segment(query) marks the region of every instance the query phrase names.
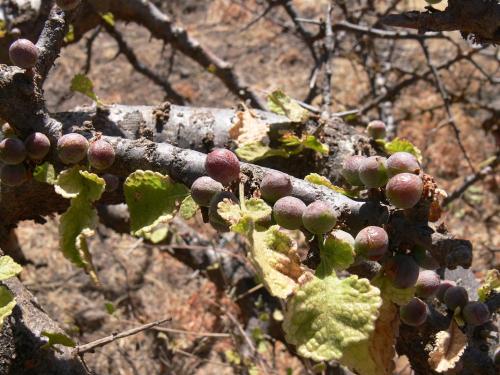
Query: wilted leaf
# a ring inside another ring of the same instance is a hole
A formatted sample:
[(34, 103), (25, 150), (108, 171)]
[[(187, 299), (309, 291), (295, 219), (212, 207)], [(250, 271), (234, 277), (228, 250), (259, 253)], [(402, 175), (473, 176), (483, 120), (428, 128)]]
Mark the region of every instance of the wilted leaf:
[(268, 135), (269, 125), (258, 117), (249, 109), (243, 105), (243, 109), (237, 112), (235, 116), (235, 121), (229, 131), (229, 137), (234, 140), (238, 146), (241, 146), (249, 143), (260, 142), (265, 145), (269, 145), (269, 139)]
[(268, 106), (271, 111), (278, 114), (283, 115), (287, 117), (293, 122), (300, 123), (306, 121), (310, 118), (311, 114), (308, 110), (299, 105), (297, 101), (287, 96), (284, 92), (280, 90), (276, 90), (268, 96)]
[(22, 267), (18, 264), (9, 256), (1, 256), (0, 259), (0, 281), (2, 281), (10, 278), (15, 276), (21, 272), (22, 271)]
[(311, 149), (325, 156), (329, 154), (329, 149), (328, 145), (325, 144), (320, 142), (314, 135), (306, 135), (304, 140), (303, 141), (304, 147), (308, 149)]
[(405, 288), (407, 289), (400, 289), (395, 287), (390, 279), (380, 273), (371, 280), (371, 284), (379, 288), (384, 299), (386, 298), (393, 302), (399, 306), (407, 304), (415, 294), (415, 287)]
[(36, 166), (33, 173), (33, 176), (36, 181), (53, 185), (55, 184), (57, 179), (55, 169), (53, 165), (48, 162)]
[(10, 291), (6, 288), (4, 286), (0, 286), (0, 330), (1, 330), (4, 320), (9, 316), (10, 316), (16, 304), (16, 301), (14, 297)]
[(389, 142), (381, 141), (383, 145), (385, 150), (389, 155), (393, 154), (397, 152), (407, 152), (411, 154), (421, 163), (422, 161), (422, 154), (419, 148), (418, 148), (409, 141), (404, 139), (396, 138)]
[(315, 277), (298, 288), (287, 304), (283, 326), (287, 342), (296, 346), (299, 354), (304, 357), (319, 361), (340, 360), (350, 346), (368, 339), (375, 326), (382, 300), (378, 289), (372, 286), (367, 279), (358, 279), (357, 275), (344, 279), (339, 279), (334, 275), (321, 279)]
[(240, 159), (249, 162), (253, 162), (274, 156), (285, 157), (285, 158), (289, 157), (289, 153), (283, 149), (274, 149), (260, 141), (256, 141), (243, 144), (234, 151)]
[(84, 198), (91, 202), (97, 201), (101, 196), (105, 189), (105, 183), (104, 179), (94, 174), (82, 169), (79, 165), (66, 170), (65, 170), (59, 174), (55, 182), (55, 192), (66, 198), (75, 198), (80, 195), (84, 196)]
[(42, 346), (40, 347), (43, 349), (49, 349), (53, 348), (57, 350), (54, 345), (59, 345), (67, 347), (75, 347), (76, 343), (69, 337), (63, 333), (42, 331), (40, 335), (48, 338), (48, 342)]
[(321, 185), (327, 187), (332, 190), (341, 194), (351, 197), (355, 197), (355, 195), (342, 188), (335, 185), (330, 182), (327, 178), (316, 173), (311, 173), (304, 178), (304, 180), (317, 185)]
[(500, 293), (500, 270), (492, 269), (487, 272), (484, 282), (478, 289), (479, 300), (483, 302), (486, 301), (492, 291), (494, 290), (498, 293)]
[(329, 276), (337, 270), (340, 271), (349, 267), (354, 261), (354, 257), (355, 255), (353, 243), (341, 237), (334, 234), (331, 234), (326, 237), (324, 241), (319, 244), (321, 261), (315, 272), (317, 277), (322, 278)]
[(72, 78), (70, 89), (74, 92), (78, 92), (85, 95), (94, 101), (99, 105), (103, 104), (102, 103), (94, 91), (94, 87), (93, 83), (86, 75), (82, 74), (77, 74)]
[(466, 348), (467, 344), (467, 337), (462, 332), (453, 319), (447, 331), (441, 331), (436, 334), (436, 337), (434, 349), (430, 352), (428, 361), (432, 369), (437, 372), (444, 372), (452, 369), (455, 367)]
[(113, 26), (115, 25), (115, 18), (113, 14), (114, 13), (108, 12), (101, 14), (101, 17), (104, 21), (105, 22), (110, 25)]
[(251, 236), (251, 232), (254, 228), (254, 223), (265, 218), (271, 214), (272, 210), (270, 206), (262, 199), (252, 198), (246, 201), (241, 206), (228, 200), (219, 203), (218, 208), (218, 212), (221, 217), (231, 223), (231, 230), (237, 233), (239, 233), (248, 237)]
[(199, 208), (198, 204), (194, 201), (190, 193), (182, 202), (180, 207), (179, 212), (181, 216), (184, 220), (188, 220), (195, 216), (195, 215)]

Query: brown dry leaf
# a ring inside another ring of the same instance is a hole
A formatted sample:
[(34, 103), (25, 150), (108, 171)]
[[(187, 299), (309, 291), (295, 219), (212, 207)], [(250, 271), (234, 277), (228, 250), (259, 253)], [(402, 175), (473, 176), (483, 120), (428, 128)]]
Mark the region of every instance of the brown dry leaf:
[(446, 331), (441, 331), (436, 334), (435, 346), (433, 351), (429, 355), (429, 363), (432, 369), (438, 372), (444, 372), (454, 368), (460, 359), (461, 356), (465, 350), (467, 345), (467, 337), (462, 332), (454, 320), (453, 320), (448, 330)]
[(229, 135), (231, 139), (235, 140), (237, 145), (240, 146), (244, 144), (260, 141), (265, 144), (269, 144), (269, 138), (267, 133), (269, 129), (269, 125), (263, 121), (256, 115), (249, 108), (242, 104), (243, 109), (237, 112), (235, 117), (235, 121), (229, 131)]

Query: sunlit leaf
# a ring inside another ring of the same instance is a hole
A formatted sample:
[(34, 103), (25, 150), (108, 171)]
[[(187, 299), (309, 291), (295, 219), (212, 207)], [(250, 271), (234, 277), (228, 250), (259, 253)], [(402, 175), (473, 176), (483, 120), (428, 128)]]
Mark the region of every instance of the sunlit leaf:
[(45, 349), (49, 349), (53, 348), (57, 350), (54, 345), (59, 345), (67, 347), (74, 347), (77, 345), (76, 344), (71, 338), (66, 335), (62, 333), (56, 332), (50, 332), (42, 331), (40, 336), (47, 337), (49, 341), (40, 348)]
[(283, 149), (274, 149), (260, 141), (255, 141), (257, 142), (252, 142), (243, 144), (234, 151), (240, 159), (249, 162), (253, 162), (275, 156), (284, 157), (286, 158), (289, 157), (289, 153)]
[(53, 185), (56, 183), (57, 175), (56, 177), (56, 172), (54, 166), (48, 162), (36, 166), (33, 172), (33, 176), (36, 181), (48, 184)]
[(86, 75), (82, 74), (77, 74), (72, 78), (70, 89), (74, 92), (78, 92), (88, 97), (94, 101), (99, 105), (103, 104), (102, 103), (94, 91), (94, 87), (93, 83)]
[(11, 315), (14, 308), (16, 304), (16, 300), (10, 291), (4, 286), (0, 286), (0, 331), (4, 321), (7, 317)]
[(311, 114), (308, 110), (299, 105), (297, 101), (287, 96), (284, 92), (280, 90), (276, 90), (268, 96), (268, 106), (271, 111), (275, 113), (283, 115), (287, 117), (293, 122), (300, 123), (306, 121), (310, 118)]
[(113, 14), (114, 13), (108, 12), (102, 14), (101, 15), (100, 13), (102, 20), (111, 26), (114, 26), (115, 24), (115, 18)]
[(354, 245), (354, 238), (349, 234), (340, 230), (336, 230), (326, 236), (325, 239), (320, 241), (320, 255), (321, 261), (316, 270), (316, 277), (323, 278), (328, 276), (336, 271), (340, 271), (348, 268), (353, 263), (355, 258)]
[(199, 208), (198, 204), (194, 201), (190, 193), (187, 197), (185, 197), (181, 204), (179, 211), (180, 215), (184, 220), (188, 220), (195, 216)]
[(388, 299), (399, 306), (407, 304), (415, 294), (415, 287), (403, 289), (396, 288), (391, 280), (385, 276), (381, 274), (379, 274), (372, 279), (371, 282), (373, 285), (379, 288), (383, 297)]
[(492, 291), (497, 291), (495, 292), (500, 293), (500, 271), (494, 269), (490, 269), (487, 273), (483, 283), (478, 289), (479, 300), (483, 302), (487, 300)]
[(18, 264), (9, 256), (1, 256), (0, 259), (0, 281), (2, 281), (8, 279), (17, 275), (22, 271), (22, 267)]
[(467, 347), (467, 337), (460, 329), (453, 319), (447, 331), (441, 331), (436, 334), (435, 345), (433, 350), (429, 354), (429, 364), (434, 371), (441, 373), (455, 368), (456, 365)]
[(356, 197), (356, 195), (342, 188), (331, 183), (327, 178), (316, 173), (311, 173), (304, 178), (304, 180), (314, 184), (321, 185), (327, 187), (332, 190), (346, 196), (352, 197)]
[(409, 141), (404, 139), (396, 138), (389, 142), (381, 141), (376, 141), (382, 144), (385, 150), (389, 155), (393, 154), (397, 152), (407, 152), (411, 154), (421, 163), (422, 161), (422, 154), (419, 148), (418, 148)]

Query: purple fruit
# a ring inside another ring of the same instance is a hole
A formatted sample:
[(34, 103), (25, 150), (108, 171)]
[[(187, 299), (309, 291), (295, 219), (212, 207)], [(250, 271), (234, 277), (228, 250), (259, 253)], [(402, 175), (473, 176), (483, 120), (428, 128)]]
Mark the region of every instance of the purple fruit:
[(231, 224), (218, 214), (218, 204), (224, 200), (228, 200), (234, 203), (239, 203), (238, 199), (233, 193), (226, 191), (222, 191), (214, 196), (210, 202), (209, 211), (209, 222), (217, 231), (221, 232), (225, 232), (229, 231), (230, 225)]
[(57, 147), (57, 151), (59, 159), (65, 164), (75, 164), (83, 160), (87, 154), (87, 150), (89, 145), (87, 139), (81, 135), (76, 133), (70, 133), (65, 135), (64, 135), (58, 140)]
[(359, 176), (359, 170), (360, 166), (366, 157), (359, 155), (355, 155), (345, 158), (342, 168), (341, 173), (344, 178), (350, 185), (355, 186), (362, 186), (363, 184)]
[(16, 165), (5, 165), (1, 170), (0, 175), (0, 179), (1, 183), (7, 186), (14, 187), (22, 185), (23, 183), (27, 181), (28, 177), (27, 171), (23, 164)]
[(451, 287), (456, 286), (456, 284), (454, 281), (450, 280), (442, 280), (438, 289), (436, 293), (436, 297), (443, 303), (444, 303), (444, 296), (446, 291)]
[(81, 0), (56, 0), (56, 3), (58, 7), (65, 11), (69, 11), (75, 9), (81, 2)]
[(239, 178), (240, 168), (238, 159), (234, 153), (226, 149), (216, 149), (209, 153), (206, 158), (205, 167), (207, 173), (210, 177), (226, 186)]
[(405, 152), (396, 152), (387, 159), (386, 165), (389, 177), (392, 177), (400, 173), (407, 173), (418, 174), (420, 170), (420, 166), (416, 158), (412, 154)]
[(289, 176), (283, 173), (275, 171), (271, 171), (266, 173), (261, 182), (260, 186), (261, 194), (263, 199), (272, 203), (283, 197), (288, 196), (292, 193), (293, 188), (291, 180)]
[(191, 187), (191, 194), (194, 201), (200, 206), (205, 207), (209, 207), (212, 199), (216, 194), (220, 193), (223, 189), (222, 184), (207, 176), (203, 176), (195, 180)]
[(301, 200), (291, 196), (287, 196), (279, 199), (273, 206), (273, 216), (277, 224), (286, 229), (294, 230), (296, 229), (300, 229), (302, 225), (302, 216), (306, 208), (306, 206)]
[(88, 159), (91, 166), (96, 169), (101, 170), (107, 169), (112, 166), (115, 160), (115, 151), (112, 145), (108, 142), (102, 139), (98, 139), (90, 144), (90, 146), (88, 149)]
[(465, 288), (458, 286), (452, 286), (445, 291), (444, 296), (444, 302), (450, 310), (454, 311), (458, 307), (463, 308), (467, 304), (468, 300), (468, 294)]
[(335, 212), (331, 206), (331, 205), (323, 201), (315, 201), (307, 206), (303, 213), (302, 218), (302, 222), (305, 228), (310, 232), (314, 234), (324, 234), (332, 230), (335, 225), (337, 220)]
[(366, 187), (371, 188), (377, 188), (382, 186), (386, 184), (388, 180), (388, 177), (385, 162), (386, 164), (386, 160), (384, 157), (376, 156), (372, 156), (364, 159), (360, 164), (359, 171), (359, 175), (360, 179)]
[(23, 69), (27, 69), (31, 68), (35, 66), (37, 61), (39, 52), (37, 46), (30, 41), (26, 39), (19, 39), (10, 45), (9, 52), (10, 59), (13, 64)]
[(462, 311), (462, 315), (466, 323), (470, 325), (475, 326), (484, 324), (490, 320), (491, 315), (488, 307), (485, 303), (479, 302), (468, 302), (464, 307)]
[(391, 279), (395, 287), (400, 289), (404, 289), (412, 287), (416, 284), (419, 274), (419, 268), (417, 264), (411, 256), (400, 254), (398, 254), (393, 257), (387, 260), (384, 265), (384, 269), (389, 279)]
[(376, 226), (368, 226), (360, 231), (357, 235), (355, 239), (355, 246), (356, 254), (367, 258), (374, 261), (378, 260), (387, 252), (389, 245), (389, 239), (387, 233), (383, 228)]
[(386, 136), (386, 127), (385, 123), (379, 120), (375, 120), (370, 122), (367, 126), (367, 132), (370, 138), (375, 139), (384, 139)]
[(413, 297), (408, 304), (404, 305), (400, 307), (400, 319), (406, 324), (412, 326), (420, 326), (426, 321), (428, 312), (428, 308), (425, 302), (420, 299), (416, 297)]
[(26, 149), (24, 143), (20, 140), (16, 138), (5, 138), (0, 144), (0, 161), (6, 164), (10, 165), (14, 165), (22, 163), (26, 158)]
[(406, 209), (414, 207), (419, 201), (422, 195), (423, 189), (423, 183), (420, 177), (414, 174), (408, 173), (401, 173), (391, 178), (386, 186), (386, 196), (391, 204), (398, 208)]
[(420, 272), (416, 283), (416, 295), (422, 298), (428, 298), (432, 296), (437, 292), (440, 285), (440, 279), (438, 274), (433, 271), (429, 270), (425, 270)]
[(105, 181), (106, 184), (105, 189), (106, 192), (111, 192), (116, 191), (119, 187), (120, 183), (120, 179), (118, 176), (111, 174), (104, 174), (102, 177)]
[(24, 143), (27, 151), (28, 156), (31, 160), (38, 161), (43, 160), (50, 150), (50, 141), (46, 135), (42, 133), (36, 132), (28, 136)]

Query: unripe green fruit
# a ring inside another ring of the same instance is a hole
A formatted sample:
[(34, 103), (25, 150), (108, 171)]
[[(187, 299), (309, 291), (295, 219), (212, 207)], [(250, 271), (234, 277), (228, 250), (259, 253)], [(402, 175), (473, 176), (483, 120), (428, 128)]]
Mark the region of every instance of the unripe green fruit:
[(102, 177), (105, 181), (106, 184), (105, 189), (106, 192), (111, 192), (116, 191), (119, 187), (120, 183), (120, 179), (118, 176), (111, 174), (104, 174)]
[(350, 185), (355, 186), (362, 186), (363, 184), (359, 176), (359, 170), (361, 163), (367, 158), (360, 155), (354, 155), (346, 158), (344, 161), (342, 168), (341, 173), (344, 178)]
[(56, 0), (56, 3), (58, 7), (65, 11), (69, 11), (75, 9), (80, 5), (81, 1), (82, 0)]
[(366, 187), (371, 188), (377, 188), (382, 186), (386, 184), (388, 180), (388, 176), (386, 166), (385, 167), (386, 160), (384, 157), (376, 156), (372, 156), (363, 160), (360, 165), (359, 170), (359, 175), (360, 179)]
[(225, 232), (229, 231), (230, 223), (220, 216), (218, 212), (218, 204), (224, 200), (228, 200), (235, 203), (239, 203), (238, 199), (233, 193), (226, 191), (222, 191), (214, 196), (211, 201), (209, 207), (209, 222), (217, 231), (221, 232)]
[(24, 143), (20, 140), (16, 138), (5, 138), (0, 144), (0, 161), (6, 164), (10, 165), (14, 165), (22, 163), (26, 158), (27, 155), (26, 150)]
[(480, 325), (484, 324), (489, 321), (491, 315), (487, 305), (481, 302), (468, 302), (464, 307), (462, 311), (462, 316), (467, 324), (474, 326)]
[(206, 158), (205, 167), (207, 173), (210, 177), (226, 186), (239, 178), (240, 168), (238, 159), (234, 153), (226, 149), (216, 149), (209, 153)]
[(291, 196), (287, 196), (279, 199), (273, 206), (273, 216), (277, 224), (286, 229), (294, 230), (296, 229), (300, 229), (302, 225), (302, 215), (306, 208), (306, 206), (301, 200)]
[(13, 64), (23, 69), (27, 69), (31, 68), (35, 66), (37, 61), (39, 52), (37, 47), (30, 40), (24, 39), (19, 39), (10, 45), (9, 52), (9, 57)]
[(389, 177), (392, 177), (400, 173), (409, 173), (418, 174), (420, 170), (420, 166), (416, 158), (412, 154), (405, 152), (396, 152), (387, 159), (386, 165)]
[(458, 307), (463, 308), (467, 304), (468, 300), (468, 294), (465, 288), (458, 286), (452, 286), (445, 291), (444, 296), (444, 302), (448, 308), (453, 311)]
[(384, 269), (387, 276), (393, 283), (395, 287), (400, 289), (404, 289), (412, 287), (416, 284), (419, 274), (419, 268), (417, 264), (411, 256), (400, 254), (398, 254), (388, 260), (384, 265)]
[(356, 254), (367, 258), (374, 261), (378, 260), (387, 252), (389, 245), (389, 239), (387, 233), (383, 228), (376, 226), (368, 226), (360, 231), (357, 235), (355, 239), (355, 246)]
[(446, 291), (451, 287), (456, 286), (456, 284), (454, 281), (450, 280), (442, 280), (438, 289), (436, 293), (436, 297), (439, 298), (437, 299), (443, 303), (444, 303), (444, 296)]
[(75, 164), (83, 160), (87, 154), (87, 150), (89, 145), (87, 139), (81, 135), (76, 133), (71, 133), (63, 136), (58, 140), (57, 147), (57, 151), (59, 159), (65, 164)]
[(28, 156), (31, 160), (38, 161), (43, 160), (50, 150), (50, 145), (51, 147), (50, 141), (46, 135), (42, 133), (36, 132), (28, 136), (24, 143), (25, 145)]
[(314, 234), (324, 234), (332, 230), (336, 223), (337, 219), (335, 212), (331, 206), (331, 205), (323, 201), (315, 201), (307, 206), (303, 213), (302, 217), (302, 221), (305, 228), (310, 232)]
[(27, 181), (28, 177), (27, 171), (23, 164), (19, 164), (17, 165), (4, 165), (0, 172), (0, 179), (1, 183), (7, 186), (14, 187), (22, 185), (23, 183)]
[(90, 144), (90, 146), (88, 149), (88, 159), (91, 166), (96, 169), (101, 170), (107, 169), (113, 165), (115, 158), (115, 152), (113, 146), (105, 140), (99, 139)]
[(272, 203), (283, 197), (288, 196), (292, 193), (293, 188), (291, 180), (289, 176), (283, 173), (275, 171), (271, 171), (266, 173), (261, 182), (260, 186), (261, 194), (263, 199)]
[(419, 201), (422, 195), (423, 189), (423, 181), (419, 176), (409, 173), (401, 173), (391, 178), (386, 186), (386, 196), (391, 204), (398, 208), (407, 209), (414, 207)]
[(428, 270), (420, 271), (416, 284), (416, 295), (422, 298), (428, 298), (432, 296), (437, 292), (440, 285), (440, 279), (438, 274), (433, 271)]
[(426, 321), (428, 312), (428, 308), (425, 302), (416, 297), (413, 297), (408, 304), (404, 305), (400, 307), (400, 317), (403, 322), (408, 325), (416, 327), (422, 325)]
[(194, 201), (200, 206), (205, 207), (209, 207), (212, 199), (216, 194), (220, 193), (223, 189), (222, 184), (218, 182), (207, 176), (203, 176), (195, 180), (191, 187), (191, 195)]
[(379, 120), (375, 120), (370, 122), (367, 126), (367, 132), (370, 138), (375, 139), (384, 139), (386, 136), (386, 127), (385, 123)]

